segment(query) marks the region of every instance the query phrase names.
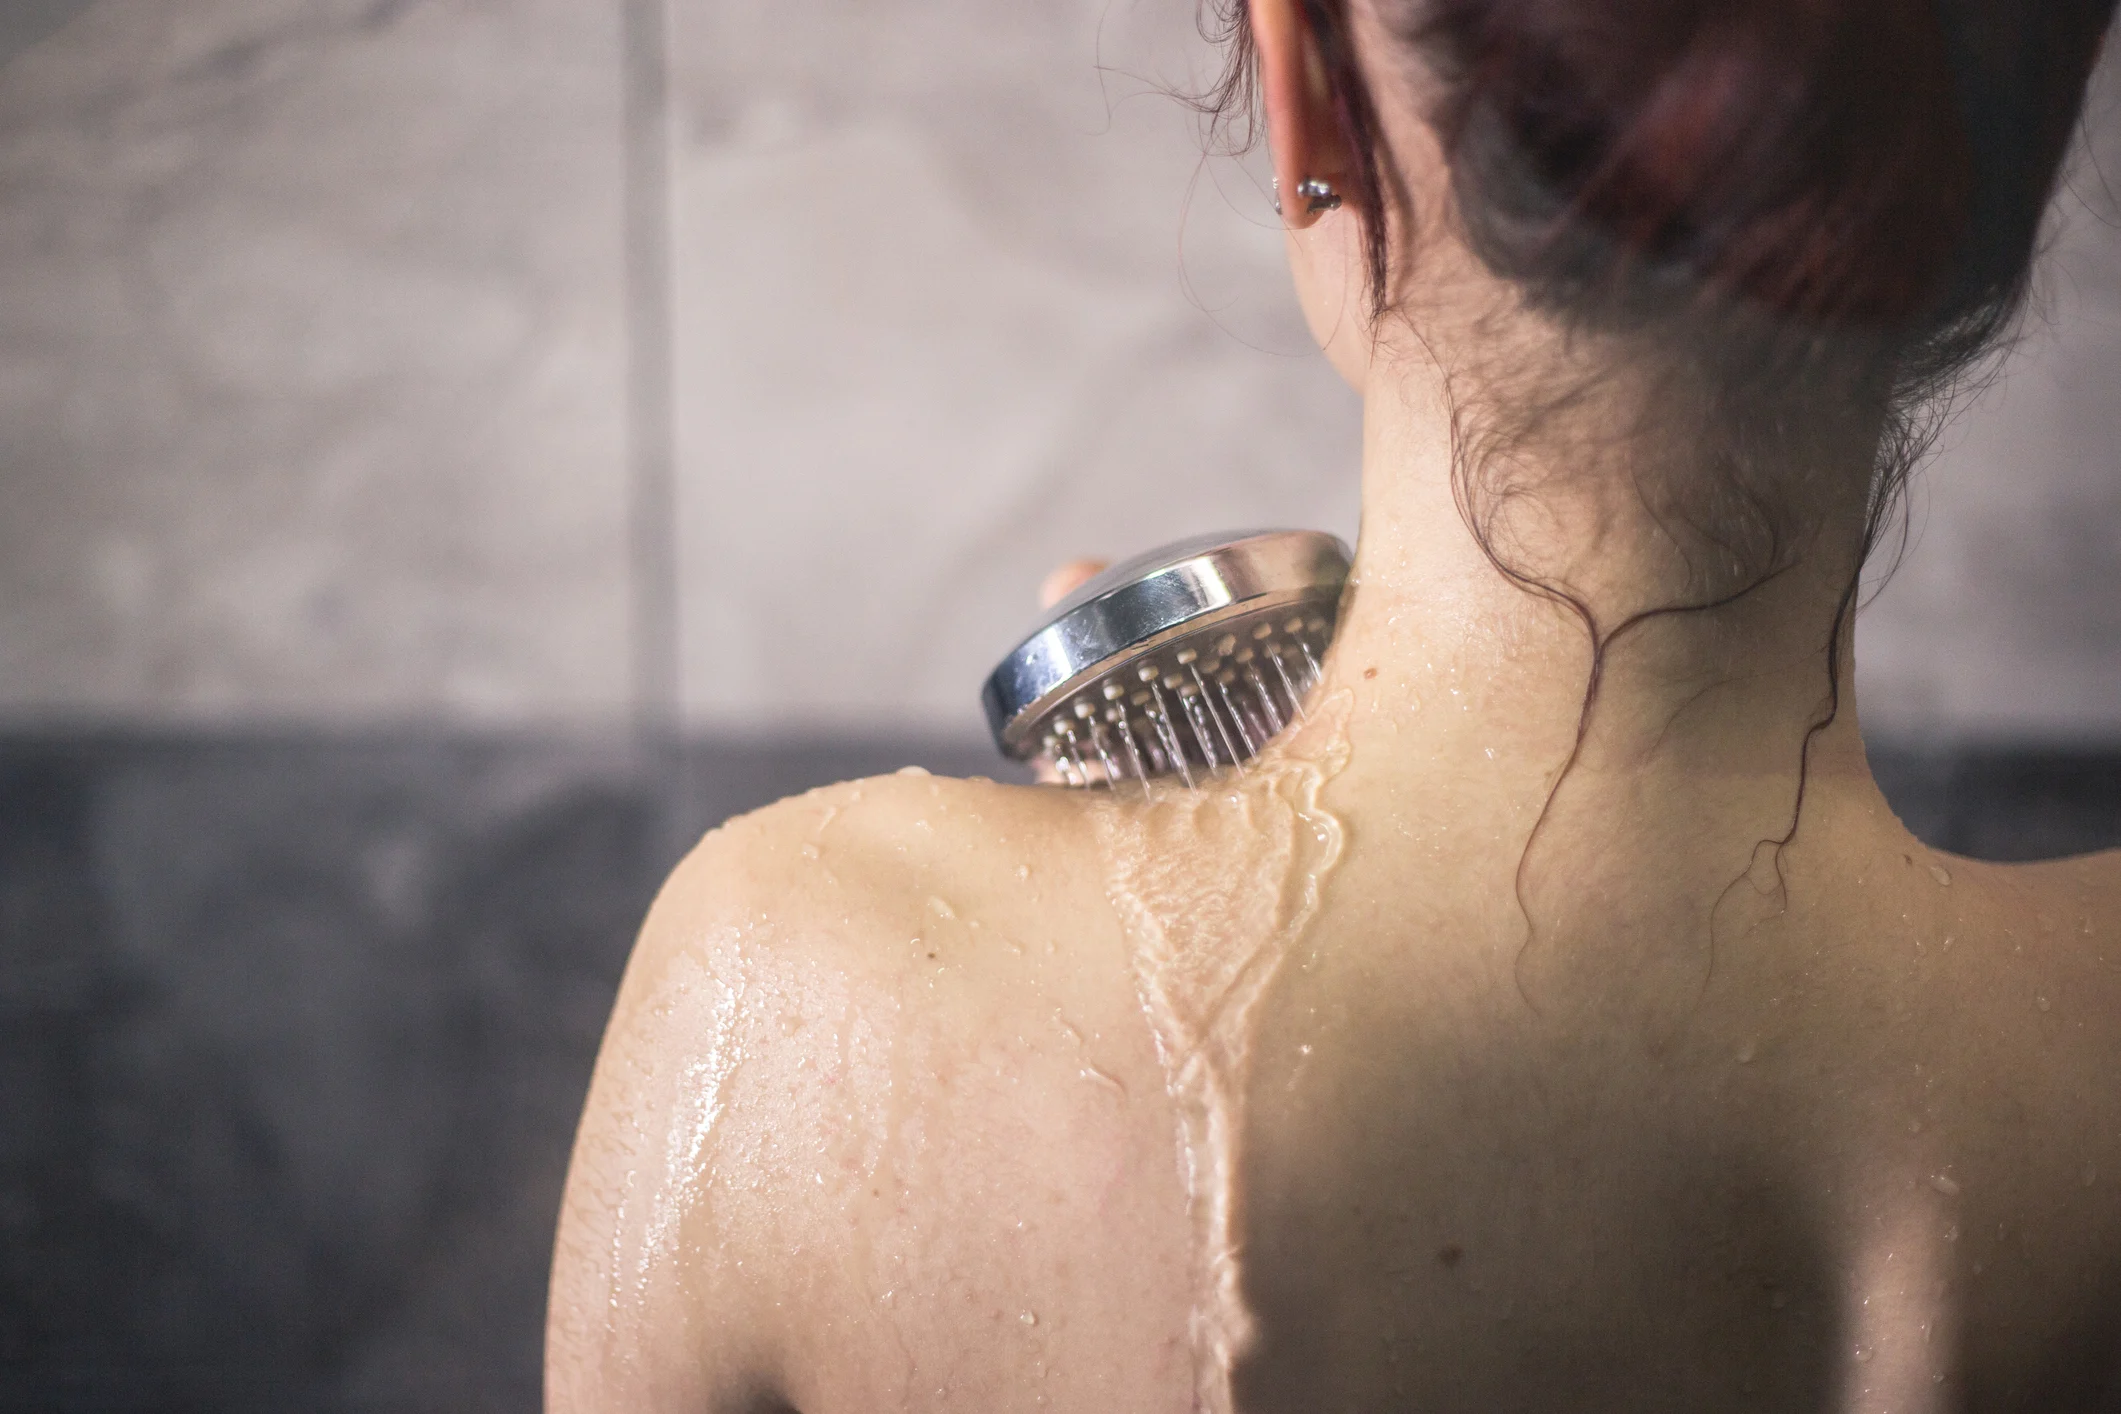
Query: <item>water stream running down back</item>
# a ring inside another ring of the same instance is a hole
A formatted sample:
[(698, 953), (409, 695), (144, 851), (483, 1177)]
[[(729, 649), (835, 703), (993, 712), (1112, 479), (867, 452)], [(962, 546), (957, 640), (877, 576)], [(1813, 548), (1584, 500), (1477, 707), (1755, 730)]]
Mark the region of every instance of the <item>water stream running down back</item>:
[(1320, 790), (1346, 762), (1347, 699), (1338, 695), (1313, 704), (1303, 728), (1261, 753), (1242, 775), (1227, 770), (1201, 779), (1193, 789), (1159, 788), (1152, 793), (1114, 792), (1095, 813), (1111, 898), (1128, 937), (1140, 1001), (1153, 1033), (1178, 1122), (1178, 1142), (1193, 1228), (1194, 1298), (1191, 1319), (1197, 1410), (1231, 1414), (1231, 1372), (1253, 1339), (1253, 1319), (1243, 1295), (1241, 1161), (1246, 1125), (1245, 1097), (1259, 1006), (1287, 956), (1317, 913), (1322, 890), (1342, 851), (1343, 827), (1319, 802)]

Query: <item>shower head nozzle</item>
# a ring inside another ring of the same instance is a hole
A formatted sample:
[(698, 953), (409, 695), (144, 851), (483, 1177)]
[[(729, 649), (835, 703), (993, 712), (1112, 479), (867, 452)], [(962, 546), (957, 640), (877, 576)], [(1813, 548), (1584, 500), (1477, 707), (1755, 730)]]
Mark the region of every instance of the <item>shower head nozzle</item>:
[(1082, 786), (1176, 775), (1191, 784), (1194, 772), (1243, 763), (1300, 714), (1336, 625), (1339, 599), (1350, 565), (1349, 550), (1338, 538), (1321, 532), (1279, 530), (1197, 537), (1158, 548), (1099, 574), (1051, 609), (1045, 622), (1003, 659), (986, 681), (982, 704), (1001, 753), (1015, 760), (1046, 759), (1065, 783)]

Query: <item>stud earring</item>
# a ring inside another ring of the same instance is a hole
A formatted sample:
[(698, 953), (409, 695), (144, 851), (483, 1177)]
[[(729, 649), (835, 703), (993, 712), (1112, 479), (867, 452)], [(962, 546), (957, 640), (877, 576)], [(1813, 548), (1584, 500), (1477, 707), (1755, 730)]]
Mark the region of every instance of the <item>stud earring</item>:
[[(1308, 213), (1317, 214), (1334, 210), (1342, 206), (1344, 200), (1327, 181), (1313, 178), (1306, 178), (1299, 181), (1296, 188), (1297, 195), (1306, 200)], [(1276, 215), (1284, 214), (1277, 177), (1273, 181), (1273, 209)]]
[(1298, 183), (1297, 194), (1307, 200), (1309, 212), (1314, 214), (1338, 209), (1343, 203), (1343, 199), (1327, 181), (1313, 178), (1306, 178)]

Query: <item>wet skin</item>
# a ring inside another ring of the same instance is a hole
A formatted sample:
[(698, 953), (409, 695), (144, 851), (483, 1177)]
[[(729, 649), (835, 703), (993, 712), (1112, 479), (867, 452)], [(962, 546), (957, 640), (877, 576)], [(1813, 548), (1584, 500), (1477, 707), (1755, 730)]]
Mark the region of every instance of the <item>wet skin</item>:
[[(1191, 807), (904, 776), (814, 792), (712, 834), (670, 881), (633, 959), (589, 1099), (561, 1223), (547, 1359), (554, 1413), (927, 1410), (1302, 1414), (1348, 1411), (2121, 1411), (2121, 856), (2005, 869), (1932, 855), (1893, 819), (1862, 762), (1847, 609), (1888, 415), (1869, 340), (1802, 331), (1805, 378), (1758, 380), (1762, 316), (1597, 333), (1555, 322), (1466, 245), (1422, 67), (1368, 5), (1348, 5), (1349, 33), (1410, 218), (1393, 224), (1388, 313), (1374, 319), (1357, 204), (1284, 213), (1297, 296), (1322, 351), (1364, 399), (1362, 547), (1315, 711), (1330, 728), (1276, 746), (1329, 822), (1294, 809), (1273, 769)], [(1259, 90), (1280, 189), (1350, 169), (1343, 117), (1298, 0), (1248, 0)], [(1585, 638), (1647, 623), (1596, 661)], [(1524, 585), (1566, 585), (1578, 616)], [(1464, 471), (1503, 477), (1470, 499)]]
[[(2121, 859), (2002, 868), (1934, 855), (1906, 835), (1848, 752), (1822, 760), (1777, 890), (1725, 897), (1708, 931), (1691, 881), (1741, 875), (1752, 823), (1673, 811), (1550, 847), (1524, 885), (1521, 792), (1409, 785), (1386, 768), (1389, 683), (1354, 689), (1348, 765), (1320, 771), (1343, 846), (1310, 917), (1224, 1045), (1237, 1056), (1221, 1106), (1237, 1285), (1252, 1329), (1222, 1384), (1202, 1382), (1203, 1182), (1165, 1027), (1145, 1005), (1144, 916), (1171, 924), (1258, 883), (1264, 866), (1226, 833), (1230, 819), (1285, 831), (1288, 819), (1247, 805), (1214, 830), (1145, 832), (1149, 808), (1065, 791), (899, 776), (820, 791), (730, 824), (704, 841), (658, 900), (614, 1014), (572, 1171), (554, 1279), (547, 1399), (552, 1410), (1190, 1410), (1232, 1393), (1240, 1410), (2096, 1410), (2121, 1400)], [(1217, 947), (1257, 953), (1268, 922), (1223, 918)], [(1124, 855), (1154, 834), (1159, 866), (1146, 884)], [(1293, 879), (1320, 861), (1301, 849), (1277, 856)], [(1703, 775), (1703, 798), (1744, 792)]]
[(659, 899), (629, 970), (585, 1119), (561, 1226), (548, 1361), (548, 1406), (556, 1410), (893, 1409), (1184, 1408), (1192, 1382), (1187, 1333), (1189, 1234), (1169, 1100), (1078, 795), (903, 775), (816, 792), (731, 824), (706, 839)]

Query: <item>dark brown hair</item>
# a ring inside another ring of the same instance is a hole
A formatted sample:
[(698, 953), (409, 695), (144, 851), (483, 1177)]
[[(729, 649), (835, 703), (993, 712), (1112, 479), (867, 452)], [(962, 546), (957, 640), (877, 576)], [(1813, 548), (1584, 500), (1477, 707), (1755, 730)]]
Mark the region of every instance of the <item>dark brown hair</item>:
[[(1952, 331), (1955, 351), (1971, 354), (2009, 311), (2023, 287), (2044, 206), (2070, 138), (2114, 0), (1378, 0), (1383, 23), (1441, 82), (1431, 114), (1451, 165), (1457, 212), (1474, 247), (1493, 270), (1520, 283), (1535, 305), (1559, 314), (1612, 305), (1625, 290), (1732, 295), (1811, 325), (1885, 330), (1911, 344)], [(1348, 0), (1302, 0), (1334, 96), (1341, 138), (1353, 158), (1346, 193), (1364, 221), (1374, 301), (1386, 302), (1398, 185), (1353, 42)], [(1225, 114), (1248, 104), (1253, 80), (1249, 30), (1243, 0), (1203, 0), (1211, 33), (1227, 42), (1228, 67), (1210, 105)]]
[[(1582, 388), (1510, 387), (1514, 408), (1456, 408), (1458, 504), (1491, 564), (1521, 587), (1568, 607), (1588, 629), (1592, 658), (1575, 747), (1524, 850), (1527, 859), (1584, 744), (1611, 646), (1643, 624), (1732, 605), (1794, 565), (1816, 508), (1790, 504), (1769, 476), (1805, 434), (1792, 409), (1884, 402), (1889, 413), (1865, 502), (1860, 546), (1826, 643), (1826, 694), (1803, 739), (1795, 801), (1785, 834), (1761, 843), (1777, 862), (1802, 817), (1811, 746), (1841, 710), (1840, 662), (1862, 570), (1935, 423), (1918, 412), (1992, 346), (2022, 304), (2039, 230), (2115, 0), (1362, 0), (1433, 81), (1432, 122), (1449, 165), (1455, 221), (1473, 250), (1534, 309), (1569, 326), (1622, 333), (1656, 322), (1670, 361), (1705, 369), (1720, 432), (1654, 514), (1663, 527), (1719, 544), (1745, 572), (1728, 582), (1696, 584), (1683, 599), (1602, 623), (1579, 592), (1514, 565), (1496, 547), (1492, 511), (1523, 492), (1481, 483), (1551, 413), (1579, 399)], [(1413, 212), (1383, 138), (1345, 0), (1301, 0), (1352, 169), (1334, 174), (1362, 224), (1373, 321), (1392, 307), (1395, 247)], [(1255, 68), (1244, 0), (1201, 0), (1204, 33), (1226, 43), (1227, 69), (1202, 106), (1253, 136)]]

